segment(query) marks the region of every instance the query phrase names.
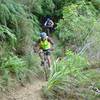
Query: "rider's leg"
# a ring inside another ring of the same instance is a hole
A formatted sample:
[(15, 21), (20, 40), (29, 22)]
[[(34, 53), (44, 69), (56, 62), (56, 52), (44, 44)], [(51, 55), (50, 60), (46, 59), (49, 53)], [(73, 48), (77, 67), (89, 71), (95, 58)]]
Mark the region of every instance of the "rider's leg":
[(41, 50), (40, 49), (39, 54), (41, 61), (41, 65), (45, 64), (44, 63), (43, 52), (43, 50)]
[(51, 53), (49, 49), (47, 51), (46, 49), (46, 54), (48, 62), (48, 66), (51, 67), (51, 56), (50, 55)]
[(51, 66), (51, 59), (50, 55), (47, 56), (48, 60), (48, 64), (50, 68)]
[(48, 26), (47, 31), (47, 35), (50, 36), (50, 28)]

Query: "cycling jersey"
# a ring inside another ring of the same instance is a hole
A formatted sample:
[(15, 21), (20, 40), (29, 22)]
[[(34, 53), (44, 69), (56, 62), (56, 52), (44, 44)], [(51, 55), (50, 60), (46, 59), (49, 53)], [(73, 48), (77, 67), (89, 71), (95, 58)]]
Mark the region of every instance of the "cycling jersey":
[(50, 42), (46, 39), (45, 40), (41, 40), (39, 44), (40, 48), (44, 49), (45, 50), (52, 48), (51, 47), (51, 46)]
[(40, 48), (41, 49), (46, 50), (51, 48), (51, 43), (53, 45), (54, 44), (52, 40), (50, 40), (52, 39), (47, 36), (45, 40), (42, 40), (41, 37), (38, 41), (38, 44)]

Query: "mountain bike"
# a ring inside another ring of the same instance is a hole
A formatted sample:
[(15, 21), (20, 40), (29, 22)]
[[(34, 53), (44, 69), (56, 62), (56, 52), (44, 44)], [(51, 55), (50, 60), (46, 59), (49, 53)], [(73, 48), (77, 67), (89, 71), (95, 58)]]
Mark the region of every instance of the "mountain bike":
[(43, 53), (42, 57), (43, 55), (43, 60), (44, 64), (42, 65), (44, 70), (44, 75), (46, 82), (48, 79), (49, 74), (50, 70), (50, 67), (48, 61), (48, 55), (46, 55), (46, 52), (48, 51), (44, 51), (41, 53)]
[[(34, 53), (38, 53), (40, 57), (43, 62), (43, 64), (41, 66), (43, 67), (44, 75), (45, 80), (47, 80), (49, 75), (50, 70), (50, 66), (48, 62), (48, 55), (46, 53), (48, 52), (44, 50), (41, 50), (37, 47), (34, 45), (33, 48)], [(49, 50), (51, 51), (50, 52), (54, 50), (54, 48), (53, 48)], [(35, 43), (34, 42), (34, 44), (35, 44)]]

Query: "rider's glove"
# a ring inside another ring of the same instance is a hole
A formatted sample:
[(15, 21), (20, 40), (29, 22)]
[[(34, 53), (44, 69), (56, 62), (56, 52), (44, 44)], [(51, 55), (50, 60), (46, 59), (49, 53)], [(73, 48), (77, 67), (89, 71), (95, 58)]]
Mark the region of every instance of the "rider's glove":
[(55, 49), (55, 45), (52, 45), (51, 51), (52, 50), (53, 51)]

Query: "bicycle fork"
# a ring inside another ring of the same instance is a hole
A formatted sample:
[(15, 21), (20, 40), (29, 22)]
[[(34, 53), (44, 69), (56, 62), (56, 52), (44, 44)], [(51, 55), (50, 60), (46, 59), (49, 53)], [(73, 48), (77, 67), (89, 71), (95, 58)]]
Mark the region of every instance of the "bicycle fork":
[(48, 66), (49, 68), (48, 60), (46, 56), (44, 56), (44, 74), (46, 82), (48, 79)]

